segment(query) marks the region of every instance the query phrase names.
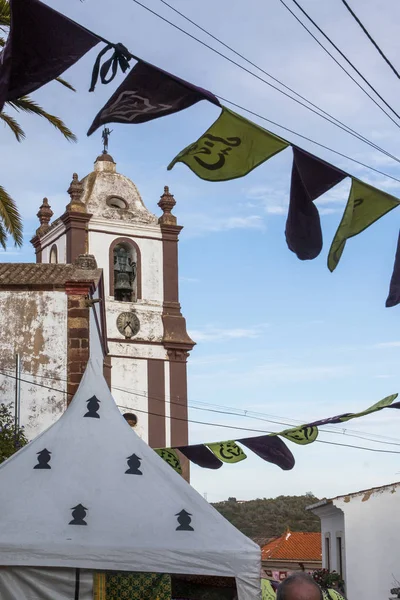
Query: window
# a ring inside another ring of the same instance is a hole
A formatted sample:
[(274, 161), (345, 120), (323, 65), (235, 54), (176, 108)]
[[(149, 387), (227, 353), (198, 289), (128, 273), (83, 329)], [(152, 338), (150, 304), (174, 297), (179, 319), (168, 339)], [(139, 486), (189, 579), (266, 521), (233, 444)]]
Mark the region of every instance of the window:
[(58, 262), (58, 250), (56, 245), (54, 243), (52, 247), (51, 246), (49, 262), (55, 264), (59, 263)]
[(329, 570), (331, 569), (331, 565), (330, 546), (330, 538), (331, 537), (327, 536), (325, 538), (325, 568)]
[(343, 576), (343, 564), (342, 543), (342, 537), (338, 536), (336, 539), (337, 547), (337, 570), (340, 575)]
[(115, 300), (123, 302), (134, 302), (137, 298), (137, 270), (136, 249), (127, 242), (123, 242), (116, 245), (113, 250), (114, 288), (114, 296)]
[(123, 209), (127, 209), (128, 205), (127, 205), (126, 201), (119, 197), (115, 196), (110, 196), (106, 201), (106, 202), (109, 207)]

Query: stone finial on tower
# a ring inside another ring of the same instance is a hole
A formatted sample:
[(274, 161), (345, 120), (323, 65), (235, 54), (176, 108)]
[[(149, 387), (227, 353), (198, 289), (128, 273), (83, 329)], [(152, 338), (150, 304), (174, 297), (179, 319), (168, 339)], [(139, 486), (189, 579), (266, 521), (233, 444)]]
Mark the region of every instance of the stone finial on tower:
[(161, 197), (157, 205), (163, 210), (163, 215), (158, 219), (159, 224), (164, 225), (177, 225), (177, 218), (170, 213), (174, 207), (176, 203), (173, 195), (169, 191), (169, 187), (165, 185), (164, 189), (164, 193)]
[(43, 198), (43, 201), (37, 214), (40, 222), (40, 227), (35, 231), (38, 236), (44, 235), (48, 230), (50, 226), (49, 224), (52, 217), (54, 213), (52, 211), (47, 198)]
[(70, 202), (65, 209), (69, 212), (86, 212), (86, 208), (81, 199), (83, 192), (83, 184), (79, 181), (78, 176), (75, 172), (74, 174), (71, 183), (67, 191), (71, 198)]

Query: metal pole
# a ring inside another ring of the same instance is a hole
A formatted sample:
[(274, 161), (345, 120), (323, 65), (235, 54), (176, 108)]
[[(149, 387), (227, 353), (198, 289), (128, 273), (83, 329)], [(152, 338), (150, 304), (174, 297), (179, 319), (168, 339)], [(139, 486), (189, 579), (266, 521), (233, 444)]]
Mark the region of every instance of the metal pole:
[(16, 451), (18, 449), (19, 427), (20, 405), (20, 357), (18, 352), (15, 357), (15, 400), (14, 423), (14, 447)]

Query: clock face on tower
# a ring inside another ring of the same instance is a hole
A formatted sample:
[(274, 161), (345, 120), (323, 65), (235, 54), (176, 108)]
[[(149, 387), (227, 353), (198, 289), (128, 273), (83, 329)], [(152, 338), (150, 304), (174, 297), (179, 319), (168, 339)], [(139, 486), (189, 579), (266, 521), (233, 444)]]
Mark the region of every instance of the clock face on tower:
[(140, 323), (138, 318), (136, 314), (132, 312), (124, 312), (119, 314), (116, 321), (118, 330), (125, 338), (129, 339), (134, 336), (139, 332), (140, 328)]

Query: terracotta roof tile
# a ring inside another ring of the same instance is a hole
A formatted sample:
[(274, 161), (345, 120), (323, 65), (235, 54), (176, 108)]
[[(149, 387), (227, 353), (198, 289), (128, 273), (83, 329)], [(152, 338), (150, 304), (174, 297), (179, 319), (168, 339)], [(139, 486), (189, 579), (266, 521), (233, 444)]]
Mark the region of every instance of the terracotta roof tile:
[(262, 548), (262, 560), (274, 560), (279, 559), (301, 561), (321, 561), (322, 557), (321, 533), (299, 532), (294, 532), (288, 531), (282, 536), (271, 541)]
[(97, 283), (101, 276), (101, 269), (81, 269), (72, 264), (52, 264), (30, 263), (0, 263), (0, 287), (17, 286), (37, 286), (35, 285), (64, 288), (66, 282), (71, 281), (93, 281)]

